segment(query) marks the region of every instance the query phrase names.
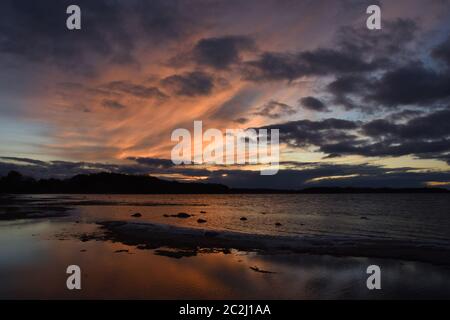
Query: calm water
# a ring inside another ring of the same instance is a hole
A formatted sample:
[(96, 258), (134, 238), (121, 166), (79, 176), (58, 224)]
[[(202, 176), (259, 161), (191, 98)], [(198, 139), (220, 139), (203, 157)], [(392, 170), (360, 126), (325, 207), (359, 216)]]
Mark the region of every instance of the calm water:
[[(137, 221), (129, 215), (134, 212), (140, 212), (144, 216), (138, 221), (147, 221), (181, 225), (186, 226), (264, 234), (291, 235), (349, 236), (380, 239), (413, 239), (427, 241), (450, 241), (450, 196), (445, 194), (429, 195), (425, 194), (337, 195), (322, 195), (113, 195), (38, 196), (25, 196), (63, 205), (76, 203), (84, 206), (77, 206), (75, 212), (83, 221), (90, 222), (101, 220), (126, 220)], [(175, 214), (179, 212), (195, 213), (195, 219), (167, 219), (162, 214)], [(202, 218), (208, 221), (206, 224), (198, 225), (197, 218)], [(101, 206), (89, 206), (94, 201), (103, 202)], [(248, 221), (241, 221), (239, 217), (246, 217)], [(275, 226), (276, 222), (280, 222), (283, 226)], [(113, 205), (104, 205), (112, 201)]]
[[(77, 234), (99, 232), (94, 222), (107, 220), (146, 221), (187, 227), (273, 235), (310, 236), (329, 239), (344, 238), (410, 240), (416, 245), (433, 243), (450, 247), (450, 197), (446, 195), (415, 195), (122, 195), (72, 195), (20, 196), (30, 205), (44, 211), (50, 204), (72, 208), (69, 217), (0, 221), (0, 298), (234, 298), (305, 299), (374, 298), (450, 298), (450, 268), (427, 263), (356, 257), (339, 257), (299, 254), (264, 255), (233, 250), (231, 254), (205, 253), (179, 259), (155, 255), (153, 250), (140, 250), (135, 247), (108, 241), (80, 241)], [(82, 268), (82, 291), (68, 291), (65, 286), (65, 268), (72, 263)], [(369, 264), (379, 264), (383, 271), (382, 290), (376, 292), (367, 290), (365, 283), (367, 276), (365, 272)], [(164, 214), (174, 214), (184, 212), (196, 215), (188, 219), (166, 218)], [(250, 270), (253, 266), (276, 273), (264, 274)], [(142, 217), (137, 219), (130, 216), (134, 212), (142, 213)], [(206, 219), (207, 223), (198, 225), (197, 218)]]

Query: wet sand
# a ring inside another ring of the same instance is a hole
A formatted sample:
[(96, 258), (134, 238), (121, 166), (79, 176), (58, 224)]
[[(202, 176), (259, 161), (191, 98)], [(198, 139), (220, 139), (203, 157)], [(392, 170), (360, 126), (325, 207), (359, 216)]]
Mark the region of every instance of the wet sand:
[(443, 246), (439, 247), (434, 244), (428, 246), (423, 244), (419, 245), (404, 241), (373, 241), (347, 238), (337, 239), (321, 239), (317, 237), (298, 237), (258, 235), (234, 232), (221, 232), (199, 229), (187, 228), (160, 224), (116, 221), (97, 222), (106, 232), (101, 237), (84, 235), (80, 238), (85, 240), (94, 239), (110, 240), (130, 245), (136, 245), (143, 249), (153, 249), (166, 246), (188, 252), (194, 252), (198, 250), (204, 250), (220, 251), (232, 249), (259, 252), (266, 254), (293, 253), (323, 254), (339, 256), (367, 257), (384, 258), (428, 262), (436, 264), (450, 265), (450, 249)]

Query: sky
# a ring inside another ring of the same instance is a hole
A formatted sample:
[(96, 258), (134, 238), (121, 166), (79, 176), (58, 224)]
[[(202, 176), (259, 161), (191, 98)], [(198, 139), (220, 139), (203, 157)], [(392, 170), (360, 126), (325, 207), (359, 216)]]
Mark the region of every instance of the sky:
[[(429, 186), (450, 187), (450, 0), (399, 0), (395, 1), (333, 0), (135, 0), (127, 1), (3, 0), (0, 6), (0, 176), (13, 169), (34, 177), (69, 177), (76, 174), (102, 171), (154, 175), (162, 178), (220, 183), (235, 187), (300, 188), (312, 186), (415, 187)], [(273, 176), (261, 176), (257, 166), (174, 165), (169, 158), (175, 144), (170, 135), (177, 128), (193, 129), (194, 120), (202, 120), (204, 128), (279, 129), (281, 147), (280, 172)], [(374, 3), (381, 7), (382, 30), (368, 30), (366, 8)], [(81, 30), (68, 30), (66, 8), (75, 3), (81, 8)]]

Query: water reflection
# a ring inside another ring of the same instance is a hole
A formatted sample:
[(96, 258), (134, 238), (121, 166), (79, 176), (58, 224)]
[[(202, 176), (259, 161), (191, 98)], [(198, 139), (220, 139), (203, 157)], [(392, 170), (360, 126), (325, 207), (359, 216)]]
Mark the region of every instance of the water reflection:
[[(79, 229), (91, 230), (93, 226), (89, 224), (75, 224), (71, 222), (43, 222), (10, 223), (1, 225), (0, 241), (1, 277), (0, 298), (75, 299), (79, 298), (158, 299), (314, 299), (355, 298), (423, 298), (450, 297), (450, 280), (448, 268), (419, 263), (360, 258), (342, 258), (326, 256), (287, 254), (283, 255), (263, 255), (234, 251), (229, 254), (219, 253), (200, 254), (196, 256), (178, 259), (155, 255), (153, 250), (143, 250), (117, 243), (98, 241), (81, 242), (72, 238), (61, 237), (61, 229), (66, 236)], [(368, 291), (365, 285), (367, 266), (373, 263), (380, 265), (383, 271), (382, 292)], [(82, 270), (82, 291), (70, 291), (65, 288), (66, 275), (65, 268), (72, 264), (78, 264)], [(253, 265), (262, 270), (271, 270), (273, 274), (260, 273), (252, 270)]]

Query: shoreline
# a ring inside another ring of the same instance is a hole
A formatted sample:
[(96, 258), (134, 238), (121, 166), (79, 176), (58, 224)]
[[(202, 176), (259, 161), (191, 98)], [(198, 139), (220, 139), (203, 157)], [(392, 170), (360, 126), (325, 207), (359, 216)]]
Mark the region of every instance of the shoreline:
[(450, 251), (447, 246), (434, 244), (418, 243), (414, 244), (410, 241), (386, 240), (371, 241), (366, 239), (346, 238), (340, 238), (326, 239), (315, 236), (303, 237), (260, 235), (229, 231), (215, 231), (203, 229), (151, 223), (116, 221), (103, 221), (97, 223), (104, 232), (102, 236), (94, 235), (84, 235), (79, 238), (83, 241), (96, 240), (118, 242), (128, 245), (135, 246), (139, 249), (156, 249), (168, 247), (178, 250), (179, 255), (191, 256), (197, 252), (227, 252), (232, 249), (243, 251), (265, 254), (295, 253), (321, 255), (376, 258), (423, 262), (438, 265), (450, 266)]

